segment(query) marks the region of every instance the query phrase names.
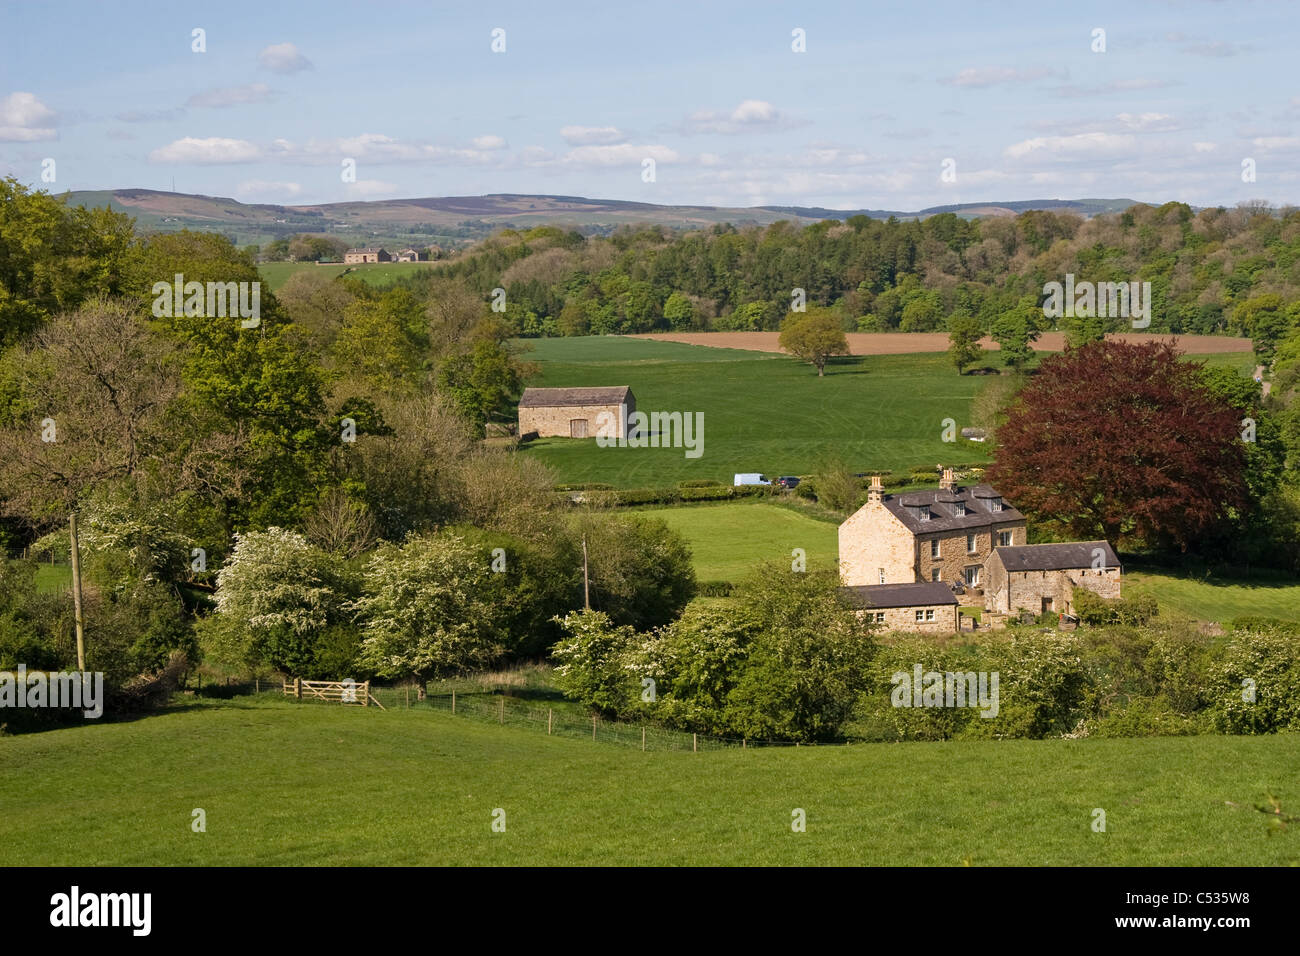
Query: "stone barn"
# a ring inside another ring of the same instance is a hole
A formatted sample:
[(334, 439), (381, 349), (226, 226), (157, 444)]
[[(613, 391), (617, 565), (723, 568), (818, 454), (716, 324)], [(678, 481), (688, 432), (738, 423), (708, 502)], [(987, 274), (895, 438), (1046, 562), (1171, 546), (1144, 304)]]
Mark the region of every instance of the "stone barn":
[(536, 388), (525, 389), (518, 406), (520, 436), (591, 438), (628, 438), (628, 418), (635, 410), (635, 398), (629, 386), (618, 387)]
[(1108, 541), (1091, 541), (995, 548), (985, 563), (985, 604), (987, 610), (1004, 614), (1027, 610), (1036, 614), (1049, 612), (1074, 614), (1072, 598), (1075, 586), (1085, 588), (1106, 599), (1120, 599), (1122, 570), (1118, 558)]

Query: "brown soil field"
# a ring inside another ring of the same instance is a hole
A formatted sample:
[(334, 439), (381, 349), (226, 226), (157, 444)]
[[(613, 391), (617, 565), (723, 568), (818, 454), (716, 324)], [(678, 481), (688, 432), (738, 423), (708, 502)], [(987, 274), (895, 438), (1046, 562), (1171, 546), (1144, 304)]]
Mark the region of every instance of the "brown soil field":
[[(851, 355), (873, 355), (945, 352), (949, 345), (948, 335), (944, 333), (846, 333)], [(643, 333), (629, 337), (716, 347), (779, 353), (779, 332), (693, 332), (689, 333)], [(1177, 336), (1141, 333), (1111, 334), (1108, 338), (1137, 343), (1175, 339), (1178, 348), (1188, 354), (1250, 352), (1252, 347), (1250, 339), (1232, 337), (1195, 335)], [(1039, 351), (1062, 351), (1065, 345), (1065, 333), (1048, 332), (1042, 334), (1032, 348)], [(999, 346), (987, 337), (980, 342), (986, 350), (997, 351)]]

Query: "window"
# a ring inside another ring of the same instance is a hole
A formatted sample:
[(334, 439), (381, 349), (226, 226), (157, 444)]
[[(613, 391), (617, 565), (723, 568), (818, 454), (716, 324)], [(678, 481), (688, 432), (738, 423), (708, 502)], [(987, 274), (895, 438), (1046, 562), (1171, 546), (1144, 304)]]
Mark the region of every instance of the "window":
[(966, 585), (971, 586), (978, 586), (980, 582), (980, 574), (981, 568), (977, 565), (973, 565), (965, 567), (963, 574)]
[(885, 569), (881, 568), (877, 570), (879, 570), (879, 583), (882, 584), (886, 583), (885, 576)]
[(885, 623), (885, 617), (886, 617), (884, 612), (876, 612), (874, 616), (874, 622), (882, 624)]
[(967, 550), (968, 554), (972, 554), (977, 553), (977, 535), (973, 534), (967, 534)]
[(925, 610), (925, 621), (934, 621), (936, 612), (932, 609)]
[(938, 566), (931, 569), (931, 582), (941, 582), (941, 570)]
[(938, 539), (930, 540), (930, 554), (931, 558), (936, 559), (940, 558), (940, 542)]
[(922, 622), (924, 619), (924, 612), (921, 610), (915, 610), (915, 620), (918, 622)]
[(999, 498), (992, 498), (989, 503), (990, 511), (995, 512), (999, 512), (1003, 510), (1002, 500)]
[(998, 532), (998, 542), (999, 546), (1006, 547), (1011, 546), (1013, 541), (1013, 532), (1009, 531)]

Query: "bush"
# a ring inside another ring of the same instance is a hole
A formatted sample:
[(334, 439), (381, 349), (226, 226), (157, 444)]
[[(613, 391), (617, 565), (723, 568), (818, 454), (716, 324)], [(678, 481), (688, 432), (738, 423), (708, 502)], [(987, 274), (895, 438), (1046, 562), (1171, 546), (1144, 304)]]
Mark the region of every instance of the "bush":
[(640, 683), (630, 666), (632, 658), (639, 648), (639, 638), (631, 627), (616, 625), (603, 611), (573, 611), (558, 620), (563, 635), (552, 650), (556, 686), (567, 696), (610, 716), (618, 716), (630, 712), (639, 697)]
[(1159, 613), (1155, 599), (1147, 594), (1129, 599), (1106, 599), (1085, 588), (1078, 587), (1073, 589), (1072, 602), (1076, 613), (1081, 623), (1094, 626), (1105, 625), (1118, 625), (1141, 626), (1149, 623)]
[(726, 597), (732, 594), (735, 586), (731, 582), (716, 580), (697, 583), (696, 593), (698, 596), (709, 597)]
[(1210, 667), (1208, 695), (1215, 728), (1235, 734), (1256, 734), (1300, 730), (1300, 638), (1293, 632), (1283, 630), (1236, 631), (1225, 644), (1221, 657)]
[(721, 486), (726, 487), (723, 482), (713, 479), (693, 479), (679, 482), (677, 486), (680, 489), (686, 489), (712, 487)]

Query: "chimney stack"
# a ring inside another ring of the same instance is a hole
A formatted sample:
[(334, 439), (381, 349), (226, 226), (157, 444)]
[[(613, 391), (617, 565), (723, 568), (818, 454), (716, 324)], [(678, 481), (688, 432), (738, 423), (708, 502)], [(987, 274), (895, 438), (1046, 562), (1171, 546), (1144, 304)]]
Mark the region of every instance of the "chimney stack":
[(881, 503), (883, 499), (883, 490), (879, 474), (871, 476), (871, 481), (868, 493), (868, 503), (877, 504)]
[(955, 491), (957, 486), (953, 468), (944, 468), (943, 472), (943, 476), (940, 482), (940, 488), (950, 492)]

